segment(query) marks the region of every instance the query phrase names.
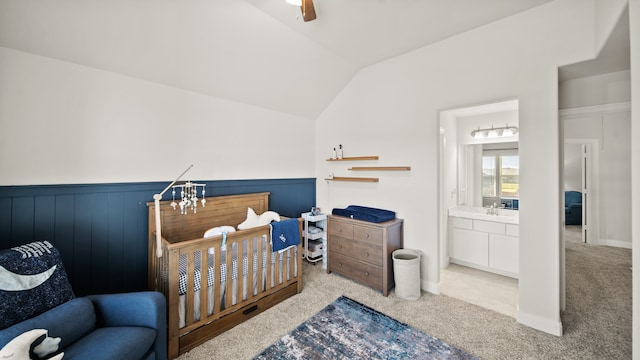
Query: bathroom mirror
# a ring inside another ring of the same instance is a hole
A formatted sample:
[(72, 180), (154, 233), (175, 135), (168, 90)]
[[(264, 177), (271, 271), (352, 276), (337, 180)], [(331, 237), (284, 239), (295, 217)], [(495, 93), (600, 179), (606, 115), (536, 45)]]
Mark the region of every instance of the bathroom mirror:
[(517, 199), (519, 187), (519, 164), (517, 151), (519, 138), (518, 99), (456, 109), (444, 112), (441, 116), (441, 126), (456, 134), (448, 137), (449, 141), (455, 142), (455, 146), (446, 147), (452, 151), (456, 151), (455, 156), (444, 155), (444, 159), (455, 159), (456, 165), (449, 168), (455, 171), (456, 185), (455, 205), (472, 206), (491, 206), (494, 202), (498, 206), (517, 208), (520, 202), (512, 200)]

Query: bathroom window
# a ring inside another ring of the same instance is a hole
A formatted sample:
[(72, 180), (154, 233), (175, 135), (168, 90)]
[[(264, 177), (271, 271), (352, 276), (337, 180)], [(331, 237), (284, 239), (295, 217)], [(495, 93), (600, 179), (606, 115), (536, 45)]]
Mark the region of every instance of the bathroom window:
[(483, 156), (482, 161), (482, 193), (483, 197), (497, 197), (497, 177), (496, 156)]
[(482, 197), (516, 198), (519, 198), (519, 156), (512, 150), (495, 150), (493, 151), (484, 151), (482, 159)]

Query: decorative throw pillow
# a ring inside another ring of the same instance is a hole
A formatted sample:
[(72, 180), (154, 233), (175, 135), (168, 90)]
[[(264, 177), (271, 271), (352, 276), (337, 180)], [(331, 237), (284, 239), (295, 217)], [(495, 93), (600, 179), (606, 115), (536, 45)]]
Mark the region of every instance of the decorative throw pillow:
[(247, 217), (245, 221), (238, 225), (238, 229), (241, 230), (266, 225), (274, 221), (280, 221), (280, 217), (278, 213), (271, 211), (267, 211), (258, 216), (252, 208), (248, 208)]
[[(31, 349), (33, 345), (39, 342), (39, 344), (33, 347), (33, 354), (39, 358), (43, 358), (50, 354), (55, 353), (58, 349), (59, 344), (61, 339), (48, 337), (48, 331), (44, 329), (34, 329), (21, 334), (13, 339), (0, 350), (0, 359), (23, 360), (27, 360), (32, 359)], [(51, 360), (58, 360), (63, 358), (64, 353), (61, 353), (48, 359)]]
[(43, 242), (36, 242), (0, 251), (0, 315), (0, 330), (44, 312), (75, 297), (57, 249), (52, 246), (47, 240)]

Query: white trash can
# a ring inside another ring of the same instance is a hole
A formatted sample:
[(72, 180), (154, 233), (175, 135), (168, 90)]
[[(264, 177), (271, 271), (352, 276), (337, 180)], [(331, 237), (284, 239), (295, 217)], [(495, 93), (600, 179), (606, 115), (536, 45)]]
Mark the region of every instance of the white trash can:
[(416, 300), (420, 298), (421, 294), (420, 268), (421, 256), (420, 251), (411, 249), (397, 249), (392, 254), (394, 271), (395, 293), (400, 298), (408, 300)]

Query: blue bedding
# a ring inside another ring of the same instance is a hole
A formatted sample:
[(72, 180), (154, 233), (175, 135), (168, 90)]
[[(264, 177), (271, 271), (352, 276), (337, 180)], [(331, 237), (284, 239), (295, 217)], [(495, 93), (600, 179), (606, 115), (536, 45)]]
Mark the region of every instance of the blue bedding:
[(350, 205), (344, 209), (334, 208), (331, 214), (369, 222), (378, 223), (384, 222), (392, 220), (396, 218), (396, 213), (392, 211), (381, 209), (367, 207), (354, 205)]
[(273, 222), (270, 224), (271, 228), (271, 233), (272, 251), (274, 252), (278, 251), (280, 252), (300, 244), (300, 236), (298, 220), (294, 218), (290, 219), (284, 220), (277, 222)]

